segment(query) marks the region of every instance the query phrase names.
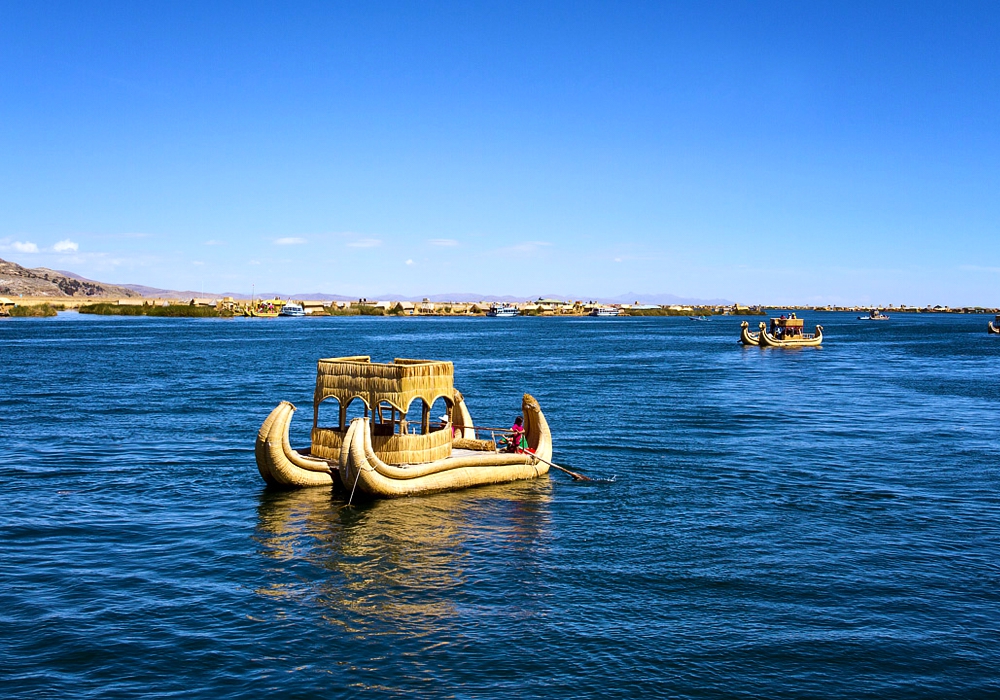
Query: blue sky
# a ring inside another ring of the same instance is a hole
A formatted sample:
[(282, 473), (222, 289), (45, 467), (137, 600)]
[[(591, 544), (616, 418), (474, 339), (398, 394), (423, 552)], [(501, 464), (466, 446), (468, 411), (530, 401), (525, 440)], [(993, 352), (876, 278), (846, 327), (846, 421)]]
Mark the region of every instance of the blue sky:
[(1000, 5), (994, 2), (572, 3), (14, 3), (0, 1), (0, 257), (26, 265), (70, 270), (98, 280), (182, 289), (315, 291), (359, 295), (465, 292), (524, 295), (556, 293), (582, 298), (638, 292), (767, 303), (1000, 304)]

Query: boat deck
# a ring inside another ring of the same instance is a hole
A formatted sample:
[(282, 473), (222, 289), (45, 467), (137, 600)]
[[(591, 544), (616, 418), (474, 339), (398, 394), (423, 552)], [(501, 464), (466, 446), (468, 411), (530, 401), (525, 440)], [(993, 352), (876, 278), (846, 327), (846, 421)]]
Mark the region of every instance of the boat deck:
[[(493, 455), (498, 454), (497, 452), (477, 450), (473, 450), (461, 448), (453, 448), (452, 453), (450, 458), (467, 457), (471, 457), (485, 455)], [(296, 450), (301, 456), (319, 460), (326, 462), (335, 468), (339, 465), (334, 461), (325, 459), (312, 454), (310, 448), (301, 448)], [(403, 467), (409, 466), (406, 464), (400, 464), (394, 466)]]

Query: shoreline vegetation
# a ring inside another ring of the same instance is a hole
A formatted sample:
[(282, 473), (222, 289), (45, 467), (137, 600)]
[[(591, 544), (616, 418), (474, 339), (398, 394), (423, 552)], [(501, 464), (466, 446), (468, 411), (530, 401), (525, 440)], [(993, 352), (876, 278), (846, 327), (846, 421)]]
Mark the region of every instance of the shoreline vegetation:
[(14, 306), (6, 310), (9, 317), (20, 317), (24, 318), (29, 317), (34, 318), (55, 317), (58, 311), (64, 310), (64, 306), (57, 304), (45, 303), (41, 304), (26, 306)]
[(180, 304), (159, 306), (145, 304), (141, 305), (120, 305), (109, 303), (99, 303), (79, 306), (78, 312), (85, 314), (123, 316), (183, 317), (206, 318), (233, 317), (232, 311), (210, 307)]
[[(897, 313), (919, 314), (927, 313), (991, 314), (1000, 313), (1000, 309), (983, 306), (955, 308), (944, 307), (864, 306), (743, 306), (734, 304), (722, 306), (650, 305), (615, 305), (540, 299), (514, 304), (521, 316), (538, 317), (584, 317), (595, 309), (616, 310), (618, 317), (665, 317), (764, 316), (795, 311), (808, 312), (868, 312), (875, 307), (890, 314)], [(251, 301), (228, 298), (220, 299), (169, 300), (165, 299), (96, 299), (86, 303), (56, 303), (42, 299), (19, 299), (15, 306), (10, 299), (0, 298), (0, 316), (45, 318), (55, 316), (59, 311), (74, 310), (91, 315), (196, 318), (227, 318), (256, 315), (250, 312)], [(490, 303), (378, 301), (360, 299), (356, 301), (300, 301), (307, 317), (337, 316), (402, 317), (483, 317), (490, 308)], [(287, 303), (283, 299), (255, 301), (257, 305), (269, 307), (272, 315)]]

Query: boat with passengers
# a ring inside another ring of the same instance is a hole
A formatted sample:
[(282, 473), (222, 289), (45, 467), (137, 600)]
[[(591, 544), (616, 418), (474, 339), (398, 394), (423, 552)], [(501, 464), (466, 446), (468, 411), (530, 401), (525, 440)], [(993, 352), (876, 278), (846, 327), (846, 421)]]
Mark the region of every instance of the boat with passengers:
[(486, 314), (488, 317), (503, 318), (517, 317), (520, 313), (519, 309), (515, 306), (511, 304), (501, 303), (493, 303)]
[(740, 342), (746, 345), (756, 345), (760, 347), (792, 348), (799, 347), (816, 347), (821, 345), (823, 340), (823, 327), (817, 324), (815, 333), (804, 333), (804, 320), (798, 317), (793, 313), (787, 316), (783, 314), (779, 317), (770, 319), (770, 326), (760, 321), (758, 333), (749, 332), (749, 324), (745, 320), (741, 324), (741, 335)]
[[(475, 426), (462, 394), (454, 387), (452, 362), (398, 359), (390, 363), (374, 363), (367, 355), (319, 359), (313, 403), (313, 423), (310, 448), (297, 450), (289, 445), (289, 425), (296, 407), (284, 400), (268, 416), (258, 432), (255, 449), (258, 471), (267, 484), (282, 487), (343, 487), (345, 493), (373, 498), (390, 498), (534, 478), (547, 474), (552, 456), (552, 441), (549, 426), (535, 398), (525, 393), (521, 401), (522, 420), (508, 430)], [(337, 405), (334, 424), (320, 424), (320, 407), (329, 400)], [(364, 414), (348, 421), (348, 407), (359, 400)], [(434, 421), (431, 410), (437, 400), (443, 400), (446, 412)]]
[(858, 316), (856, 320), (868, 321), (889, 320), (891, 316), (881, 313), (880, 309), (876, 308), (872, 308), (869, 313), (863, 316)]
[(306, 315), (303, 305), (299, 303), (288, 301), (281, 309), (278, 315), (285, 317), (302, 317)]
[(994, 320), (988, 323), (988, 334), (1000, 334), (1000, 314), (997, 314)]

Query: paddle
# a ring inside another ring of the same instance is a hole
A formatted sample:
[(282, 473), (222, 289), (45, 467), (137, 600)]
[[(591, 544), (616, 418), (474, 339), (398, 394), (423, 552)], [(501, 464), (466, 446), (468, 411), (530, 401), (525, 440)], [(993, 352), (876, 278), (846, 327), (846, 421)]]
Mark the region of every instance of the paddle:
[(593, 481), (593, 479), (584, 475), (572, 471), (531, 453), (526, 453), (551, 467), (561, 471), (571, 476), (574, 480), (589, 481)]

